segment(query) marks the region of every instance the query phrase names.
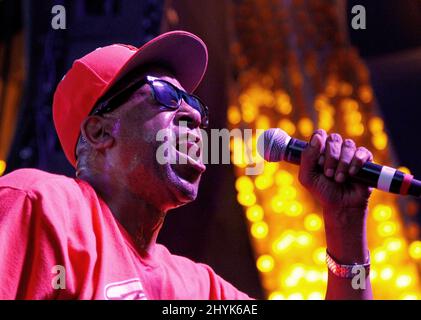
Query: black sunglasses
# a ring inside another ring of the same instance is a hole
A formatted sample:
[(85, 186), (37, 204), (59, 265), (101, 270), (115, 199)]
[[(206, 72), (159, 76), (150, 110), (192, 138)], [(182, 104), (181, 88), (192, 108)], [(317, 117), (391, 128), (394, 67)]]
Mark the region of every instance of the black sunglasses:
[(91, 115), (101, 115), (113, 111), (122, 104), (139, 88), (145, 84), (151, 85), (153, 96), (156, 102), (169, 109), (173, 110), (177, 110), (180, 106), (183, 100), (190, 106), (199, 112), (201, 116), (201, 128), (207, 128), (209, 123), (208, 116), (208, 107), (201, 101), (199, 97), (181, 90), (169, 82), (155, 77), (147, 76), (147, 77), (136, 81), (123, 88), (107, 99), (99, 103), (97, 107), (91, 112)]

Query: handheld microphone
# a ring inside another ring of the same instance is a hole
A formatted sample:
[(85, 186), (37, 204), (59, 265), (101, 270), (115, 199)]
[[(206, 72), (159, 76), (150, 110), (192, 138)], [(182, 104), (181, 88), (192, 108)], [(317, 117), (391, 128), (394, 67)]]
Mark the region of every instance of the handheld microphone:
[[(404, 173), (396, 169), (386, 166), (384, 166), (370, 162), (366, 162), (360, 170), (350, 179), (387, 192), (403, 195), (409, 195), (421, 197), (421, 181), (415, 179), (412, 175)], [(308, 143), (291, 137), (281, 129), (268, 129), (259, 137), (258, 144), (258, 150), (260, 154), (266, 161), (273, 162), (285, 161), (299, 165), (301, 161), (301, 153), (307, 147)], [(263, 153), (261, 148), (263, 145)]]

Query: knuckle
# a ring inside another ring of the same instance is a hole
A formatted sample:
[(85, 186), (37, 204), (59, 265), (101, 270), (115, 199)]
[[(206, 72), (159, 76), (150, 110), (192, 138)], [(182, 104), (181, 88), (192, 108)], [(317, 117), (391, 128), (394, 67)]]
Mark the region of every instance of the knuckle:
[(337, 165), (341, 168), (348, 167), (350, 165), (351, 161), (350, 159), (346, 158), (341, 158), (339, 161), (339, 165)]
[(331, 150), (329, 154), (327, 155), (326, 162), (338, 162), (340, 160), (340, 156), (339, 152), (334, 152), (336, 151)]

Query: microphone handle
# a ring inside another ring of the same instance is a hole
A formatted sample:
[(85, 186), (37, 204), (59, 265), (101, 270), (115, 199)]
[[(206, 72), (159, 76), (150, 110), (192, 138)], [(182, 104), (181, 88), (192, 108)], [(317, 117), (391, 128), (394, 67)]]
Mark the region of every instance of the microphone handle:
[[(351, 177), (352, 180), (366, 185), (375, 188), (388, 192), (403, 195), (409, 194), (417, 197), (421, 197), (421, 181), (414, 179), (412, 175), (406, 174), (398, 170), (385, 166), (380, 165), (367, 161), (357, 174)], [(286, 148), (283, 160), (294, 164), (300, 165), (302, 151), (307, 147), (308, 143), (298, 139), (292, 138), (291, 139)]]

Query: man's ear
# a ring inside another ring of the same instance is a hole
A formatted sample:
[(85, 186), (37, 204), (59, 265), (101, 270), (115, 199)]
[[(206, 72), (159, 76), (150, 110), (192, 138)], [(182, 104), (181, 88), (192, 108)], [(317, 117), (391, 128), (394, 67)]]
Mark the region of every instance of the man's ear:
[(89, 116), (84, 119), (81, 125), (81, 131), (82, 135), (88, 144), (89, 143), (91, 147), (97, 150), (104, 150), (111, 147), (114, 142), (114, 138), (112, 135), (112, 125), (110, 124), (110, 120), (99, 116)]

